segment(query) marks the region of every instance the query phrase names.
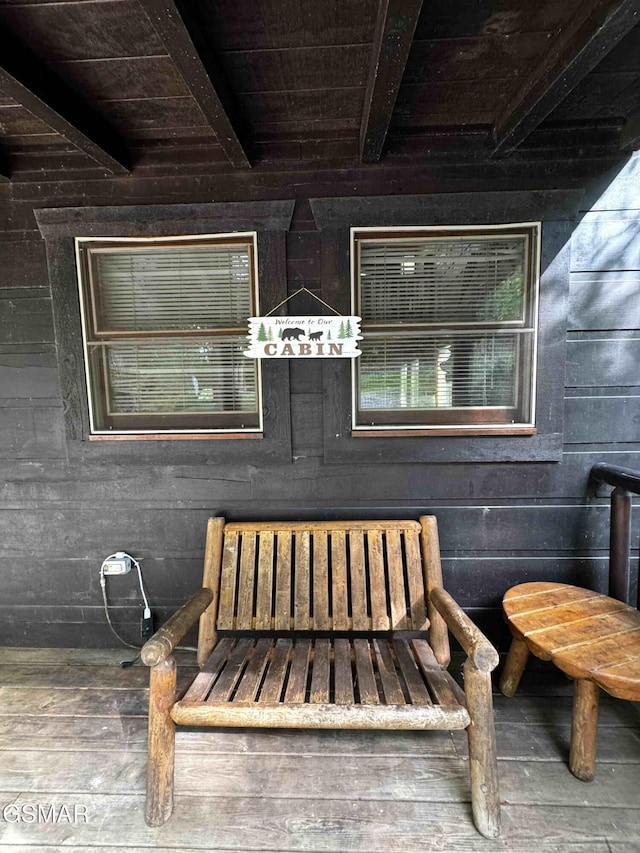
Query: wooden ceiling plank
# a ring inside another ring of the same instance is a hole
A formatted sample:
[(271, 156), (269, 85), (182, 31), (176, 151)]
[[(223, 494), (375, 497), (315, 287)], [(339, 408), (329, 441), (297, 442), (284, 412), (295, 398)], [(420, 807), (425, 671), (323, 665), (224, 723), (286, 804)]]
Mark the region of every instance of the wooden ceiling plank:
[[(110, 128), (84, 103), (59, 81), (55, 81), (49, 76), (46, 80), (47, 94), (37, 93), (7, 71), (4, 67), (0, 67), (0, 87), (32, 114), (43, 121), (65, 139), (113, 174), (124, 174), (130, 171), (124, 145)], [(78, 109), (74, 109), (72, 103), (75, 99)], [(57, 82), (61, 83), (58, 89)]]
[(197, 38), (195, 27), (189, 28), (174, 0), (141, 0), (142, 6), (153, 24), (169, 55), (233, 166), (238, 167), (250, 167), (251, 163), (232, 119), (231, 99), (225, 77), (211, 52), (207, 50), (207, 66), (203, 61), (203, 45), (194, 43)]
[(422, 0), (380, 0), (360, 130), (360, 157), (363, 162), (376, 162), (380, 158), (408, 58), (422, 5)]
[(44, 122), (78, 149), (84, 152), (110, 172), (120, 174), (129, 172), (128, 157), (124, 143), (113, 129), (72, 89), (24, 45), (5, 32), (0, 35), (0, 90), (38, 119)]
[(599, 0), (582, 16), (575, 16), (547, 52), (543, 61), (528, 74), (523, 85), (506, 107), (496, 122), (493, 129), (494, 155), (505, 155), (517, 148), (529, 135), (598, 64), (640, 20), (640, 0)]
[(0, 35), (0, 89), (3, 93), (43, 122), (114, 175), (130, 172), (126, 147), (116, 131), (44, 63), (24, 45), (4, 31)]
[(8, 153), (4, 147), (0, 147), (0, 186), (10, 180), (11, 171)]
[(622, 129), (620, 144), (620, 149), (631, 152), (640, 149), (640, 109), (632, 113), (627, 119), (625, 124)]

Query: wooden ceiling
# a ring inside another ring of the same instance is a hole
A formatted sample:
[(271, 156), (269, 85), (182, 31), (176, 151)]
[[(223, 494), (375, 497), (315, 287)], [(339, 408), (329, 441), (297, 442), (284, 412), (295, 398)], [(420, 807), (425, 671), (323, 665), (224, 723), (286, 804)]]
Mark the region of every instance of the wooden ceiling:
[(0, 174), (6, 182), (129, 173), (174, 173), (181, 168), (244, 170), (275, 162), (354, 163), (415, 156), (507, 157), (516, 150), (574, 148), (582, 152), (614, 147), (635, 148), (640, 134), (640, 0), (493, 0), (135, 0), (0, 0)]

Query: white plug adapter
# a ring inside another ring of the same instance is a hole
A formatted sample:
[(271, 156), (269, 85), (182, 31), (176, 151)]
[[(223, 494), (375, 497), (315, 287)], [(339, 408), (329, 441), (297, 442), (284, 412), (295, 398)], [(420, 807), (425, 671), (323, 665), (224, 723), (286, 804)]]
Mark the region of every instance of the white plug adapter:
[(102, 576), (123, 575), (129, 573), (131, 570), (131, 559), (129, 555), (123, 552), (116, 552), (115, 554), (105, 559), (102, 564), (101, 569)]

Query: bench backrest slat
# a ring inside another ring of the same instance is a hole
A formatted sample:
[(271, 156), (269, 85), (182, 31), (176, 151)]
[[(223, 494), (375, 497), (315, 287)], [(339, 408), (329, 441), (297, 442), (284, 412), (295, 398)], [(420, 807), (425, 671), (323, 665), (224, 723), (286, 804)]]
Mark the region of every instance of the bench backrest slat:
[(221, 565), (217, 629), (237, 631), (362, 631), (425, 630), (428, 626), (421, 542), (421, 524), (412, 520), (376, 522), (326, 522), (230, 523), (225, 525)]

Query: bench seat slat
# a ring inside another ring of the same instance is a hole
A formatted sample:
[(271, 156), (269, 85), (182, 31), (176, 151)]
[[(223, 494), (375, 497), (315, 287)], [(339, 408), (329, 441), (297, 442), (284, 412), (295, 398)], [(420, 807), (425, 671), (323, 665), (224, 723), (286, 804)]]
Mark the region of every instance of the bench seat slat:
[(400, 641), (396, 640), (393, 644), (398, 660), (412, 703), (419, 705), (431, 704), (431, 699), (425, 686), (424, 682), (414, 658), (406, 641)]
[(341, 705), (350, 705), (354, 704), (354, 688), (351, 655), (351, 646), (348, 639), (339, 638), (334, 641), (334, 661), (335, 703)]
[(380, 642), (376, 639), (373, 643), (376, 656), (378, 669), (382, 683), (385, 699), (387, 704), (405, 704), (406, 701), (402, 689), (395, 667), (388, 643)]
[(358, 690), (361, 704), (371, 704), (376, 705), (380, 703), (380, 699), (373, 669), (371, 654), (371, 649), (368, 640), (364, 639), (353, 639), (353, 648), (354, 648)]
[(239, 679), (246, 661), (252, 651), (254, 643), (253, 639), (239, 639), (232, 650), (225, 667), (216, 683), (214, 685), (209, 695), (209, 701), (223, 701), (227, 700), (234, 689)]
[(289, 678), (285, 695), (285, 703), (305, 703), (309, 661), (311, 650), (311, 640), (305, 638), (296, 640), (293, 651)]
[(260, 701), (269, 702), (276, 702), (280, 700), (285, 679), (292, 646), (292, 640), (284, 638), (278, 638), (275, 643), (266, 677), (260, 693)]
[(230, 638), (222, 638), (215, 647), (207, 662), (190, 686), (184, 697), (186, 701), (201, 701), (205, 699), (218, 676), (234, 645), (234, 641)]
[(233, 700), (235, 702), (249, 702), (254, 701), (268, 661), (273, 644), (270, 639), (259, 639), (252, 652), (250, 660), (246, 670), (241, 679), (237, 690)]
[(464, 703), (464, 693), (448, 672), (440, 667), (431, 648), (426, 640), (413, 640), (411, 644), (414, 653), (423, 675), (433, 693), (438, 704), (456, 706)]
[(310, 703), (327, 704), (330, 700), (330, 660), (331, 644), (329, 639), (318, 639), (314, 644), (312, 675), (310, 694)]

